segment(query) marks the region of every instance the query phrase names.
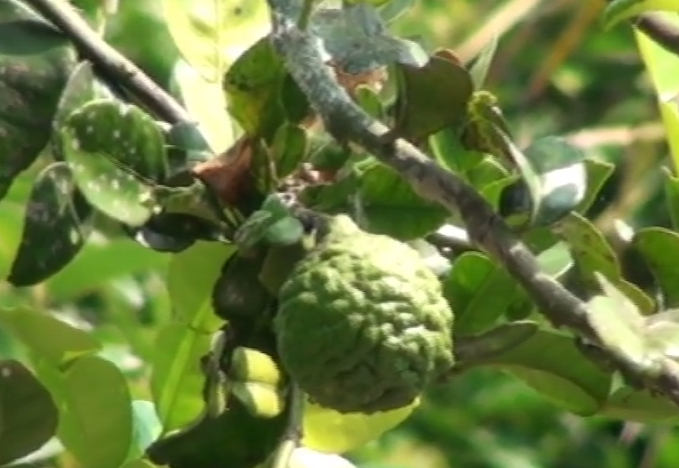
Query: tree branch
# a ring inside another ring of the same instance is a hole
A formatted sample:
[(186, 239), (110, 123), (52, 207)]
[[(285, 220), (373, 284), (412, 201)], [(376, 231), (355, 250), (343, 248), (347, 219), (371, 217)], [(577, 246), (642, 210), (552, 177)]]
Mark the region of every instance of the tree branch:
[(679, 30), (676, 25), (669, 21), (661, 15), (652, 13), (647, 13), (635, 18), (632, 22), (633, 25), (648, 36), (655, 42), (674, 55), (679, 56)]
[(25, 2), (69, 37), (81, 53), (111, 77), (123, 84), (142, 102), (161, 118), (171, 124), (194, 121), (188, 112), (170, 95), (160, 87), (131, 61), (105, 42), (88, 24), (78, 13), (73, 6), (64, 0), (25, 0)]
[[(322, 58), (314, 37), (296, 27), (295, 23), (285, 16), (296, 0), (268, 0), (272, 18), (272, 42), (285, 61), (287, 69), (323, 120), (328, 131), (339, 140), (357, 144), (396, 171), (424, 198), (437, 202), (453, 213), (459, 212), (465, 223), (470, 240), (498, 261), (519, 281), (537, 304), (541, 312), (556, 326), (567, 326), (593, 343), (602, 343), (596, 329), (591, 325), (585, 304), (551, 277), (542, 272), (534, 255), (514, 234), (479, 193), (457, 175), (444, 169), (406, 140), (387, 138), (391, 130), (357, 106), (342, 87), (338, 85)], [(661, 363), (661, 372), (650, 372), (611, 350), (604, 350), (622, 372), (665, 394), (679, 406), (679, 366), (667, 359)]]

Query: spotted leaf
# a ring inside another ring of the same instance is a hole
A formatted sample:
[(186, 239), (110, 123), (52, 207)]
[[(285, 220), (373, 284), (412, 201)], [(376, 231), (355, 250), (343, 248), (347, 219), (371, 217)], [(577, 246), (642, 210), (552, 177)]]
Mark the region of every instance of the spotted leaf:
[(161, 210), (153, 191), (156, 185), (147, 178), (164, 179), (166, 174), (165, 154), (160, 133), (152, 119), (136, 107), (109, 100), (99, 100), (90, 102), (71, 114), (60, 129), (58, 141), (61, 146), (60, 150), (73, 171), (75, 182), (88, 202), (111, 218), (132, 226), (140, 226)]
[[(32, 13), (22, 12), (20, 8), (7, 8), (10, 19), (0, 23), (0, 101), (0, 198), (4, 197), (13, 179), (33, 162), (47, 143), (50, 135), (50, 125), (56, 109), (60, 93), (75, 62), (74, 52), (65, 37), (47, 23), (36, 19)], [(3, 1), (3, 8), (12, 6), (10, 2)]]
[(65, 162), (59, 162), (46, 167), (37, 177), (32, 190), (25, 214), (24, 227), (20, 246), (14, 260), (8, 280), (16, 286), (26, 286), (36, 284), (43, 281), (60, 270), (71, 261), (83, 246), (91, 229), (91, 207), (77, 190), (70, 170)]

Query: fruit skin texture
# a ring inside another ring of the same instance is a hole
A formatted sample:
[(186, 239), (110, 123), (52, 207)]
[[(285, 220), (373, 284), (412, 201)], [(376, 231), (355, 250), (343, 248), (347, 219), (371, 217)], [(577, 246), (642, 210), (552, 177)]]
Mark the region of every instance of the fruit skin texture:
[(317, 233), (318, 242), (303, 259), (295, 265), (291, 274), (279, 291), (279, 308), (274, 321), (278, 350), (283, 367), (302, 390), (317, 404), (344, 413), (359, 412), (368, 414), (403, 407), (414, 401), (427, 385), (453, 366), (454, 361), (452, 337), (453, 313), (443, 296), (438, 278), (430, 271), (417, 251), (405, 244), (386, 236), (367, 233), (359, 229), (349, 216), (339, 215), (327, 219)]

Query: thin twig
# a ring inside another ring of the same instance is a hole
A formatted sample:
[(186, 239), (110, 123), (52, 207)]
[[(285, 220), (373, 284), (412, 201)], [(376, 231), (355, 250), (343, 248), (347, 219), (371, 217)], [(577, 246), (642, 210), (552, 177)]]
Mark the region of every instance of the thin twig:
[(88, 24), (78, 13), (73, 6), (64, 0), (26, 0), (27, 4), (56, 26), (71, 39), (82, 55), (86, 57), (109, 76), (116, 79), (122, 84), (162, 119), (172, 124), (194, 121), (188, 112), (170, 95), (159, 86), (132, 62), (105, 42)]
[[(520, 241), (480, 194), (457, 175), (444, 169), (406, 140), (387, 138), (391, 133), (389, 128), (366, 113), (354, 103), (344, 89), (338, 85), (329, 69), (324, 63), (313, 37), (300, 29), (283, 14), (295, 0), (268, 0), (271, 11), (273, 27), (272, 38), (273, 44), (285, 61), (287, 69), (323, 120), (327, 129), (336, 139), (356, 144), (372, 154), (385, 164), (395, 170), (424, 198), (437, 202), (453, 213), (459, 212), (464, 221), (471, 240), (501, 263), (522, 285), (531, 296), (543, 314), (556, 326), (567, 326), (594, 343), (602, 342), (596, 329), (591, 325), (585, 304), (551, 277), (541, 271), (536, 258), (526, 245)], [(660, 370), (643, 369), (620, 354), (610, 350), (604, 350), (621, 371), (665, 394), (679, 406), (679, 365), (665, 359), (659, 364)]]

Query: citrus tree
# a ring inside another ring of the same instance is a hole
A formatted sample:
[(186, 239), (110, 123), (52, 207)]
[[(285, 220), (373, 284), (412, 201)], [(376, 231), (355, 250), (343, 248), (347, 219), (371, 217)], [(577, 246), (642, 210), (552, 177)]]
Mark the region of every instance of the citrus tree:
[[(352, 467), (341, 455), (369, 443), (413, 415), (430, 389), (452, 386), (469, 372), (483, 368), (510, 374), (568, 413), (637, 422), (674, 424), (679, 422), (679, 316), (673, 252), (679, 250), (679, 126), (676, 17), (647, 11), (678, 11), (675, 2), (627, 0), (612, 1), (603, 13), (607, 28), (633, 18), (639, 50), (654, 84), (674, 163), (662, 173), (665, 205), (673, 226), (633, 228), (621, 241), (653, 279), (636, 283), (622, 268), (619, 251), (588, 217), (613, 168), (556, 134), (519, 144), (497, 98), (484, 82), (497, 45), (493, 42), (469, 62), (447, 48), (430, 48), (395, 34), (389, 26), (415, 6), (415, 0), (319, 2), (314, 0), (162, 1), (163, 21), (143, 23), (150, 36), (126, 37), (115, 1), (4, 0), (0, 5), (0, 269), (4, 281), (0, 288), (0, 466), (24, 458), (55, 439), (77, 465), (90, 468)], [(173, 56), (167, 84), (108, 44), (116, 33), (120, 43), (152, 48), (160, 62)]]

